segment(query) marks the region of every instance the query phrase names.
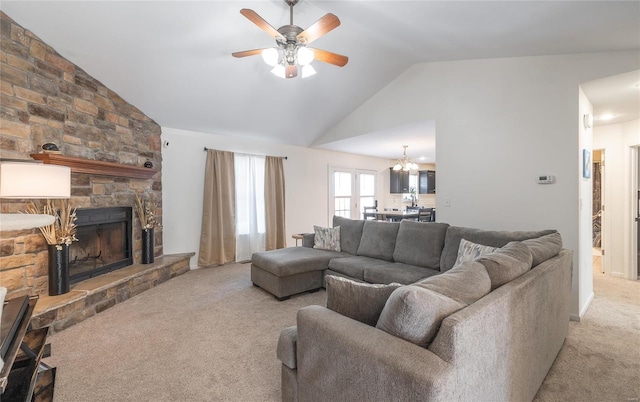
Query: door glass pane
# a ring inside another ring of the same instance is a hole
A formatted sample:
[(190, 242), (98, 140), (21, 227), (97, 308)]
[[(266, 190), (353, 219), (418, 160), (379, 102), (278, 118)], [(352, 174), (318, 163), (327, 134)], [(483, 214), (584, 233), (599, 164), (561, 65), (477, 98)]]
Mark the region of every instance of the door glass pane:
[(335, 193), (334, 193), (336, 197), (343, 196), (351, 196), (352, 187), (351, 180), (351, 173), (347, 172), (334, 172), (334, 187)]
[(375, 204), (375, 193), (376, 175), (367, 173), (359, 173), (359, 196), (360, 201), (359, 206), (359, 211), (360, 219), (364, 219), (364, 207), (373, 207)]
[(335, 215), (347, 218), (351, 218), (351, 197), (335, 197)]
[(375, 194), (375, 175), (371, 174), (360, 174), (360, 196), (369, 196), (373, 197)]

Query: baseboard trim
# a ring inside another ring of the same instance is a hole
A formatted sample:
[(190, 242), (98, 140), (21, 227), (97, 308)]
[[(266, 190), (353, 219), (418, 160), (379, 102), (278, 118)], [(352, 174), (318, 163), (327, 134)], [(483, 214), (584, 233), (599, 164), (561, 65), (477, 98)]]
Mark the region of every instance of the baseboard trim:
[(578, 316), (574, 314), (570, 314), (570, 320), (573, 321), (580, 322), (582, 318), (586, 313), (590, 305), (593, 300), (595, 295), (592, 291), (585, 304), (581, 310)]

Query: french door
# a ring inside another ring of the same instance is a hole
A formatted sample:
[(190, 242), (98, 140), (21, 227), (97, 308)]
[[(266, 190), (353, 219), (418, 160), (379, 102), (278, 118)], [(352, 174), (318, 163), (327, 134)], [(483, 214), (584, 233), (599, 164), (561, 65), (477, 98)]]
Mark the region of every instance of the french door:
[(363, 219), (364, 207), (374, 206), (377, 198), (377, 172), (369, 170), (352, 169), (329, 167), (329, 222), (330, 224), (334, 215), (352, 219)]

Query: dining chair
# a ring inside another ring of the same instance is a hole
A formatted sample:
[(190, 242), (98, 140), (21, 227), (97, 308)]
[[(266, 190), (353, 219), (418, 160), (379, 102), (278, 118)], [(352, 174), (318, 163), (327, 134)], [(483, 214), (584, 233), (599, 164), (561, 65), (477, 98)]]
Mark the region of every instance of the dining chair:
[(377, 209), (374, 205), (373, 207), (364, 207), (363, 215), (363, 219), (366, 220), (376, 220), (377, 218)]
[(431, 222), (432, 220), (432, 216), (433, 208), (421, 208), (418, 213), (418, 221), (423, 222)]

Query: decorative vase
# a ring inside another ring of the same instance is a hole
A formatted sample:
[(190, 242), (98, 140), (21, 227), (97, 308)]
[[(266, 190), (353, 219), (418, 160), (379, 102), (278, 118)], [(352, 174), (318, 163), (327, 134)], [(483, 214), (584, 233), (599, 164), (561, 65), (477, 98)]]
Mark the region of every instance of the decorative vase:
[(49, 295), (52, 296), (60, 295), (69, 292), (69, 256), (68, 252), (69, 246), (66, 244), (56, 244), (52, 245), (48, 245), (48, 260), (49, 290)]
[(154, 262), (154, 228), (148, 229), (142, 229), (142, 264), (148, 264)]

